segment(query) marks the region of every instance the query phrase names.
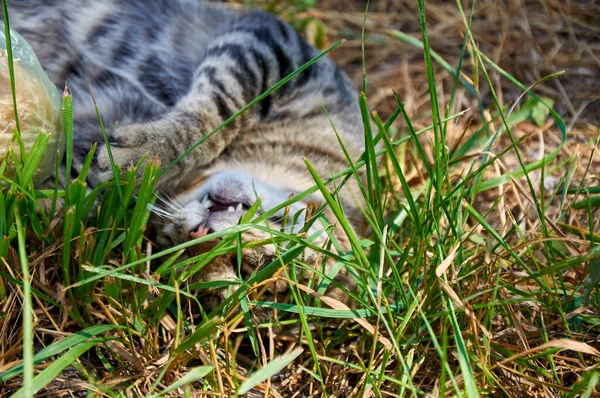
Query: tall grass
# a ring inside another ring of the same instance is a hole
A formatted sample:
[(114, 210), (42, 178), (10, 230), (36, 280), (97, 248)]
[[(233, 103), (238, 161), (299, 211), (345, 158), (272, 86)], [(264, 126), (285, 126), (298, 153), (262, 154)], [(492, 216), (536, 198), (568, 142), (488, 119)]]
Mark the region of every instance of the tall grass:
[[(269, 211), (260, 213), (258, 200), (236, 226), (156, 253), (144, 237), (160, 167), (152, 158), (140, 173), (133, 169), (122, 172), (113, 164), (115, 180), (89, 190), (86, 183), (95, 149), (91, 150), (79, 175), (62, 189), (36, 189), (32, 177), (48, 142), (43, 133), (27, 156), (6, 158), (0, 167), (3, 172), (11, 161), (17, 172), (0, 190), (0, 300), (7, 313), (0, 314), (6, 355), (0, 363), (0, 393), (29, 396), (61, 380), (61, 373), (71, 366), (77, 375), (69, 388), (85, 388), (90, 394), (156, 396), (215, 392), (223, 396), (241, 395), (249, 391), (294, 390), (304, 395), (325, 396), (343, 389), (345, 396), (483, 395), (514, 394), (520, 383), (572, 395), (596, 395), (600, 371), (590, 335), (600, 327), (599, 255), (595, 231), (577, 236), (561, 225), (577, 192), (587, 192), (587, 202), (572, 205), (587, 208), (589, 218), (598, 203), (594, 187), (581, 186), (572, 191), (567, 177), (553, 194), (561, 198), (563, 212), (548, 215), (549, 200), (529, 176), (534, 170), (548, 172), (561, 148), (528, 165), (521, 154), (523, 142), (511, 135), (514, 120), (495, 94), (490, 75), (492, 70), (523, 91), (545, 116), (552, 115), (565, 143), (567, 130), (561, 118), (541, 99), (481, 53), (470, 31), (470, 19), (456, 3), (465, 23), (465, 40), (456, 69), (429, 48), (425, 2), (418, 0), (422, 41), (397, 31), (389, 35), (422, 48), (431, 104), (431, 126), (417, 131), (400, 97), (397, 111), (384, 123), (362, 92), (358, 99), (364, 122), (366, 150), (361, 159), (327, 180), (319, 177), (307, 159), (306, 165), (316, 184)], [(275, 259), (245, 280), (216, 282), (189, 287), (186, 283), (216, 256), (242, 251), (241, 234), (252, 227), (270, 232), (271, 239), (244, 245), (276, 244), (279, 250)], [(457, 87), (461, 86), (478, 99), (481, 115), (487, 110), (502, 125), (494, 131), (484, 122), (465, 143), (448, 143), (449, 129), (463, 113), (451, 114)], [(304, 230), (292, 234), (268, 229), (264, 223), (272, 214), (319, 191), (336, 219), (327, 220), (320, 207)], [(332, 187), (339, 189), (351, 179), (357, 180), (366, 203), (363, 211), (373, 233), (364, 241), (354, 234)], [(235, 284), (238, 290), (196, 323), (189, 318), (185, 302), (193, 302), (202, 309), (191, 287), (224, 287)], [(502, 207), (502, 195), (496, 195), (489, 209), (481, 206), (482, 197), (498, 189), (519, 188), (524, 176), (527, 188), (520, 191), (531, 202), (537, 218), (518, 217)], [(340, 226), (348, 237), (352, 250), (343, 253), (333, 238), (330, 246), (318, 247), (307, 231), (316, 220)], [(342, 268), (346, 268), (358, 284), (356, 291), (348, 291), (356, 308), (321, 295)], [(484, 109), (478, 85), (468, 82), (461, 67), (472, 56), (494, 101), (494, 109)], [(289, 280), (290, 296), (285, 302), (266, 301), (259, 293), (274, 275)], [(63, 101), (67, 176), (72, 166), (73, 114), (71, 97), (67, 89)], [(303, 261), (304, 248), (314, 249), (337, 262), (334, 270), (327, 275)], [(453, 88), (448, 104), (442, 104), (436, 90), (438, 64), (452, 75)], [(519, 168), (495, 177), (486, 176), (498, 160), (512, 154), (519, 159)], [(218, 134), (218, 130), (316, 61), (318, 56), (243, 108), (210, 134)], [(217, 238), (222, 240), (212, 251), (179, 261), (185, 248)], [(319, 277), (313, 284), (296, 279), (296, 274), (281, 272), (285, 265), (290, 269), (308, 269)], [(251, 313), (257, 309), (272, 309), (277, 316), (263, 324), (255, 324)], [(509, 231), (496, 231), (492, 218), (500, 211), (509, 217)], [(503, 134), (509, 134), (511, 145), (494, 154), (494, 145)], [(524, 220), (541, 227), (540, 235), (521, 229)], [(407, 176), (416, 169), (423, 179), (419, 186), (411, 185)], [(571, 269), (584, 279), (566, 281), (562, 274)], [(404, 123), (399, 135), (392, 134), (399, 115)], [(290, 379), (278, 386), (273, 376), (284, 374)], [(52, 199), (50, 209), (41, 207), (38, 199)], [(360, 168), (366, 168), (366, 184), (357, 177)], [(509, 332), (519, 343), (501, 338)], [(296, 331), (292, 339), (284, 338), (289, 330)], [(340, 46), (338, 42), (320, 56)], [(151, 271), (150, 262), (161, 263)], [(526, 317), (528, 329), (519, 323)]]

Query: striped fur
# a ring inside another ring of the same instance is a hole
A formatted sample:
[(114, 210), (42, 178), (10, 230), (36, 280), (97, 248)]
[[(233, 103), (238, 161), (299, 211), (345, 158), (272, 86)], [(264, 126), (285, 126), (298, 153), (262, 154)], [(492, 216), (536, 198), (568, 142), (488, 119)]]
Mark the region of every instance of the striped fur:
[[(90, 91), (90, 87), (110, 136), (112, 155), (122, 169), (135, 164), (146, 154), (157, 156), (163, 165), (168, 164), (242, 107), (319, 53), (302, 39), (290, 26), (270, 14), (258, 11), (242, 13), (211, 7), (192, 0), (50, 0), (14, 0), (8, 4), (12, 25), (31, 43), (54, 83), (61, 88), (68, 82), (74, 97), (75, 125), (75, 146), (79, 154), (85, 154), (93, 142), (103, 142)], [(287, 84), (218, 132), (166, 173), (159, 183), (160, 189), (175, 196), (170, 205), (160, 211), (166, 222), (157, 222), (158, 243), (166, 246), (190, 239), (190, 233), (202, 225), (218, 230), (236, 223), (240, 215), (206, 211), (197, 205), (206, 195), (225, 204), (234, 203), (249, 205), (256, 199), (256, 186), (265, 198), (265, 206), (271, 207), (314, 184), (302, 160), (308, 158), (323, 178), (346, 168), (348, 164), (331, 126), (333, 122), (351, 157), (355, 160), (363, 151), (362, 122), (354, 88), (346, 75), (329, 58), (322, 58)], [(355, 227), (360, 230), (362, 219), (355, 183), (340, 193), (344, 209)], [(112, 178), (107, 149), (100, 145), (90, 179), (93, 184)], [(221, 275), (236, 276), (231, 269)], [(331, 120), (324, 115), (323, 106), (328, 110)], [(298, 212), (307, 204), (299, 203)]]

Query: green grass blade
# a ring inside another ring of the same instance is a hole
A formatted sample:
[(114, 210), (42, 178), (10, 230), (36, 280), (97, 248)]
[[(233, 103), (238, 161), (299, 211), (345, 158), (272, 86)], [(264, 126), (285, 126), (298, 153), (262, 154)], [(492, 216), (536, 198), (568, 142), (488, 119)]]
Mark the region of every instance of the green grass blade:
[[(148, 209), (148, 205), (154, 196), (154, 190), (158, 177), (158, 172), (160, 167), (157, 161), (150, 160), (146, 165), (138, 193), (135, 207), (130, 221), (125, 243), (124, 252), (127, 256), (131, 250), (135, 242), (142, 237), (144, 227), (147, 221), (147, 217), (150, 211)], [(134, 188), (134, 183), (129, 186)]]
[(214, 370), (214, 366), (199, 366), (191, 369), (188, 373), (178, 380), (169, 386), (159, 393), (149, 396), (149, 398), (157, 398), (163, 395), (167, 394), (180, 388), (188, 384), (190, 384), (202, 379)]
[(391, 140), (385, 131), (385, 127), (381, 125), (381, 121), (377, 115), (375, 115), (375, 121), (380, 131), (380, 135), (382, 138), (384, 144), (397, 176), (399, 179), (407, 202), (409, 206), (410, 213), (412, 217), (415, 229), (420, 233), (420, 219), (419, 212), (415, 203), (412, 193), (396, 156), (394, 156), (394, 151)]
[[(136, 283), (149, 286), (167, 291), (174, 293), (177, 293), (178, 290), (174, 287), (149, 280), (122, 273), (114, 272), (114, 270), (106, 270), (96, 267), (88, 266), (84, 265), (83, 269), (89, 272), (105, 276), (110, 276), (114, 278), (120, 279)], [(197, 300), (195, 296), (183, 291), (179, 291), (179, 293), (193, 300)]]
[(363, 92), (359, 96), (359, 104), (363, 121), (365, 148), (365, 154), (368, 194), (368, 196), (364, 199), (368, 201), (375, 211), (373, 218), (380, 226), (383, 224), (384, 214), (382, 199), (382, 189), (378, 171), (379, 167), (374, 143), (370, 116), (366, 96)]
[[(302, 306), (303, 313), (307, 316), (314, 316), (326, 318), (341, 319), (349, 319), (372, 316), (377, 316), (376, 311), (369, 309), (346, 310), (323, 308), (306, 306)], [(255, 301), (250, 302), (256, 306), (267, 308), (280, 310), (293, 313), (300, 313), (299, 305), (282, 303)], [(394, 311), (400, 311), (401, 308), (395, 305), (388, 307)], [(389, 308), (381, 307), (381, 311), (385, 311)]]
[(71, 348), (68, 352), (52, 363), (34, 378), (32, 382), (24, 382), (24, 386), (11, 396), (11, 398), (24, 398), (29, 397), (38, 392), (51, 382), (67, 367), (72, 364), (82, 355), (97, 344), (104, 340), (94, 340), (96, 341), (83, 342)]
[(23, 167), (18, 174), (19, 178), (19, 183), (25, 186), (31, 184), (35, 173), (41, 161), (51, 137), (51, 134), (44, 132), (40, 132), (25, 159)]
[(71, 93), (67, 86), (65, 86), (62, 104), (62, 112), (63, 128), (65, 135), (66, 146), (65, 163), (65, 175), (66, 183), (65, 189), (68, 196), (70, 185), (73, 156), (73, 98)]
[(35, 392), (32, 385), (34, 360), (33, 359), (33, 311), (31, 295), (31, 284), (29, 270), (29, 265), (26, 248), (25, 234), (19, 211), (18, 202), (14, 209), (18, 241), (19, 261), (20, 261), (23, 283), (23, 303), (22, 320), (23, 334), (23, 386), (22, 390), (25, 397), (31, 397)]
[(596, 392), (600, 381), (600, 372), (596, 371), (591, 373), (591, 376), (587, 377), (586, 378), (587, 384), (585, 392), (581, 395), (581, 398), (590, 398), (595, 392), (596, 389)]
[(243, 395), (262, 382), (275, 375), (291, 363), (305, 351), (301, 348), (296, 348), (296, 349), (273, 360), (263, 367), (255, 372), (242, 383), (238, 389), (236, 396)]
[(320, 190), (327, 203), (340, 223), (345, 233), (348, 237), (353, 247), (356, 251), (363, 264), (368, 264), (369, 262), (361, 247), (359, 240), (354, 231), (348, 222), (343, 212), (338, 204), (334, 199), (322, 180), (321, 180), (316, 171), (307, 159), (304, 159), (305, 163), (311, 175), (315, 181), (319, 190)]
[(173, 354), (178, 354), (190, 349), (195, 345), (204, 342), (213, 336), (218, 326), (222, 323), (222, 319), (219, 317), (215, 317), (203, 322), (203, 323), (197, 327), (196, 331), (173, 350)]
[[(37, 352), (33, 357), (34, 364), (37, 364), (74, 346), (87, 340), (92, 337), (117, 329), (121, 329), (124, 327), (117, 325), (96, 325), (77, 332), (54, 343)], [(5, 382), (22, 373), (25, 366), (21, 363), (7, 370), (0, 374), (0, 383)]]
[[(111, 149), (109, 140), (108, 135), (105, 128), (101, 114), (90, 85), (90, 94), (92, 98), (95, 110), (104, 141), (112, 171), (113, 171), (113, 186), (116, 190), (119, 197), (122, 210), (123, 214), (125, 212), (126, 202), (123, 195), (120, 182), (121, 180), (121, 172), (124, 170), (120, 170), (119, 166), (114, 162), (114, 158)], [(89, 154), (87, 158), (90, 158)], [(124, 224), (127, 224), (126, 220)]]
[[(475, 96), (479, 96), (477, 90), (467, 81), (446, 61), (437, 53), (434, 50), (430, 49), (430, 53), (432, 58), (450, 74), (456, 79), (458, 79), (463, 87), (471, 94)], [(411, 45), (422, 50), (425, 48), (423, 42), (403, 32), (399, 31), (391, 31), (391, 36), (396, 39)]]
[(450, 298), (446, 301), (450, 311), (450, 318), (456, 343), (458, 360), (466, 390), (468, 397), (479, 397), (478, 388), (470, 362), (469, 351), (465, 343), (456, 315), (453, 304)]

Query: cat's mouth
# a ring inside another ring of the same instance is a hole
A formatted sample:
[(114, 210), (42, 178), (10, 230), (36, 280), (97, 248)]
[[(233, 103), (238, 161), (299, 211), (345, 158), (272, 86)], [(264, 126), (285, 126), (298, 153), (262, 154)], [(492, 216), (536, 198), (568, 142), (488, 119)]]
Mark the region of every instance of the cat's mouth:
[(211, 218), (222, 216), (228, 213), (241, 213), (246, 212), (249, 208), (249, 206), (241, 202), (227, 202), (217, 199), (207, 194), (200, 202), (203, 207), (208, 211), (208, 215), (203, 223), (201, 223), (190, 231), (190, 237), (193, 239), (197, 239), (205, 236), (216, 231), (211, 228)]
[[(192, 229), (189, 233), (190, 239), (199, 239), (217, 231), (211, 227), (211, 225), (215, 219), (231, 216), (237, 213), (238, 217), (234, 219), (239, 219), (243, 212), (247, 211), (249, 207), (241, 203), (219, 201), (207, 194), (200, 202), (201, 204), (208, 212), (204, 221)], [(193, 246), (187, 249), (193, 254), (197, 255), (205, 253), (213, 249), (221, 240), (219, 237)]]
[(247, 205), (241, 202), (231, 202), (220, 199), (215, 198), (209, 194), (200, 201), (201, 205), (205, 208), (212, 213), (225, 211), (230, 212), (238, 212), (243, 211), (248, 209)]

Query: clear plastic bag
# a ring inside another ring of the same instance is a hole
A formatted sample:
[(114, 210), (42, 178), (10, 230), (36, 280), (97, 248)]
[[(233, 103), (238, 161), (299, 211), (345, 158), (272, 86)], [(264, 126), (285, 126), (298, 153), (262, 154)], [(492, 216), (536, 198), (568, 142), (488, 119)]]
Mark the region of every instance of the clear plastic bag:
[[(18, 33), (11, 29), (11, 42), (13, 58), (15, 87), (18, 114), (21, 136), (26, 152), (30, 150), (40, 133), (45, 132), (50, 135), (50, 140), (39, 165), (34, 175), (34, 181), (41, 182), (54, 173), (57, 156), (61, 156), (64, 151), (64, 136), (62, 128), (61, 103), (60, 93), (43, 70), (31, 46)], [(0, 164), (11, 149), (19, 157), (19, 143), (14, 139), (14, 132), (16, 125), (6, 47), (4, 24), (0, 21)], [(9, 164), (8, 170), (5, 174), (10, 178), (15, 169)]]

